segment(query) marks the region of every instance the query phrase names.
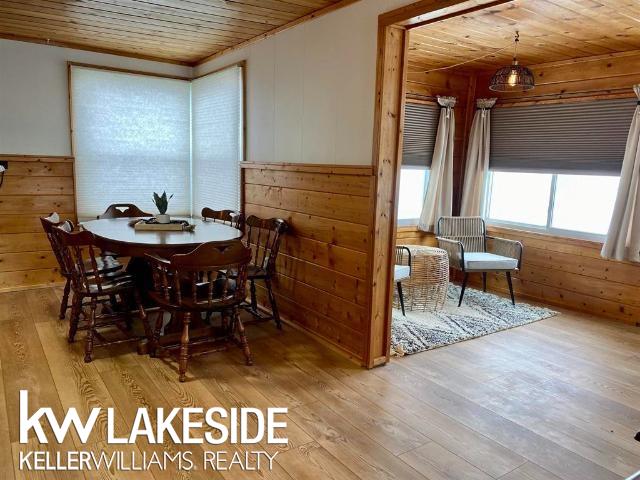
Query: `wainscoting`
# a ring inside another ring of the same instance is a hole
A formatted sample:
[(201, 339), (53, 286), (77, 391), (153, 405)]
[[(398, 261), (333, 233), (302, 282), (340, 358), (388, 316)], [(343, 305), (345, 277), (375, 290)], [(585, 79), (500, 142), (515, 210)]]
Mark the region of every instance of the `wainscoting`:
[(57, 267), (57, 263), (37, 217), (48, 214), (54, 209), (64, 218), (76, 219), (74, 189), (73, 159), (68, 157), (22, 156), (0, 155), (0, 161), (8, 161), (8, 169), (5, 173), (4, 182), (0, 190), (0, 291), (18, 289), (38, 285), (52, 284), (61, 281)]
[[(634, 324), (640, 324), (640, 265), (624, 262), (606, 260), (600, 257), (601, 243), (493, 227), (488, 231), (492, 235), (521, 241), (524, 246), (522, 269), (514, 278), (514, 288), (518, 296), (542, 302)], [(489, 275), (488, 284), (489, 288), (504, 293), (508, 291), (504, 275)]]
[[(368, 265), (370, 238), (372, 168), (367, 166), (342, 166), (244, 163), (243, 168), (244, 211), (249, 215), (284, 218), (291, 228), (284, 237), (277, 264), (277, 277), (274, 283), (279, 309), (283, 318), (319, 336), (343, 350), (361, 362), (367, 357), (366, 346), (370, 326), (369, 313), (370, 278)], [(262, 303), (267, 299), (262, 288), (260, 292)]]

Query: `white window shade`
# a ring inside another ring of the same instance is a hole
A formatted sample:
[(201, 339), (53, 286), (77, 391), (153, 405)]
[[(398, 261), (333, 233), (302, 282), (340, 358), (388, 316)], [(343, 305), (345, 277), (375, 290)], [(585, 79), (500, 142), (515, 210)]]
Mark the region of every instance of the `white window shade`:
[(243, 100), (242, 67), (234, 66), (194, 80), (192, 84), (192, 133), (193, 205), (194, 215), (199, 215), (204, 206), (217, 210), (228, 209), (238, 210), (240, 206), (240, 167), (239, 162), (243, 160)]
[(77, 213), (80, 219), (94, 218), (113, 203), (133, 203), (145, 211), (156, 212), (152, 199), (153, 192), (173, 194), (168, 213), (174, 215), (189, 215), (191, 210), (190, 147), (190, 82), (145, 75), (138, 75), (74, 66), (71, 72), (72, 116), (76, 185)]

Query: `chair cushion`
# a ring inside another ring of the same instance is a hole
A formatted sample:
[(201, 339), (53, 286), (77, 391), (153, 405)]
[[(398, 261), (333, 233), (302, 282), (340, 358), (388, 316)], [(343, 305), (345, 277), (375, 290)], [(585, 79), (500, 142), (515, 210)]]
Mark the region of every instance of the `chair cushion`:
[(464, 257), (465, 265), (465, 269), (469, 271), (507, 270), (512, 270), (516, 268), (518, 263), (517, 259), (484, 252), (465, 252)]
[(410, 273), (411, 271), (409, 266), (405, 265), (395, 265), (394, 268), (394, 280), (397, 282), (405, 279), (410, 277)]

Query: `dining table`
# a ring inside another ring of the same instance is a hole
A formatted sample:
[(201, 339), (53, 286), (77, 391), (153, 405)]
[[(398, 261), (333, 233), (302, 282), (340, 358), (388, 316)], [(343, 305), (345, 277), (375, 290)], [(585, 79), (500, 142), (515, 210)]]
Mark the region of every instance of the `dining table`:
[(92, 232), (96, 240), (96, 244), (105, 251), (112, 252), (120, 256), (133, 257), (143, 257), (147, 253), (169, 258), (176, 253), (188, 253), (203, 243), (212, 242), (224, 242), (242, 238), (241, 230), (222, 223), (196, 218), (179, 217), (172, 220), (185, 220), (196, 227), (192, 230), (175, 231), (137, 230), (131, 225), (133, 218), (124, 218), (100, 219), (81, 222), (82, 229)]
[[(147, 312), (153, 312), (159, 309), (151, 303), (147, 293), (153, 286), (150, 268), (144, 258), (145, 254), (153, 254), (168, 259), (174, 254), (187, 253), (206, 242), (226, 242), (242, 238), (244, 232), (226, 224), (198, 218), (180, 217), (172, 217), (172, 220), (184, 220), (196, 227), (191, 230), (174, 231), (136, 230), (133, 225), (135, 218), (119, 218), (90, 220), (79, 223), (82, 228), (94, 234), (96, 245), (106, 252), (122, 257), (132, 257), (127, 266), (127, 272), (132, 275), (145, 304)], [(181, 330), (174, 318), (165, 316), (166, 323), (159, 343), (164, 346), (173, 345), (180, 341)], [(212, 327), (197, 324), (193, 335), (208, 334)], [(142, 354), (147, 353), (148, 341), (142, 338), (138, 344), (138, 352)]]

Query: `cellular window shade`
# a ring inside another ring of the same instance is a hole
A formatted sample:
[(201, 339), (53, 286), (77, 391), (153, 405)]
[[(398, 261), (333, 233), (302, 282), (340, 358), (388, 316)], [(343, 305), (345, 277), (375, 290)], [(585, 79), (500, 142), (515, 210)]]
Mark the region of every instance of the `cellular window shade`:
[(243, 154), (242, 81), (242, 67), (235, 66), (197, 79), (192, 82), (192, 126), (193, 196), (194, 214), (199, 215), (203, 207), (208, 207), (216, 210), (227, 209), (239, 210), (240, 206), (240, 163)]
[(423, 104), (406, 102), (405, 109), (402, 161), (402, 166), (430, 166), (432, 159), (439, 120), (440, 108), (435, 104)]
[(493, 110), (491, 120), (491, 140), (490, 169), (494, 170), (557, 173), (574, 173), (619, 175), (621, 168), (628, 134), (636, 103), (635, 99), (614, 99), (560, 104), (497, 108)]
[(189, 215), (191, 210), (190, 149), (190, 83), (186, 81), (79, 67), (71, 67), (72, 116), (77, 206), (77, 214), (80, 219), (94, 218), (113, 203), (133, 203), (145, 211), (156, 212), (152, 199), (153, 192), (166, 192), (174, 195), (169, 204), (168, 213), (174, 215)]

